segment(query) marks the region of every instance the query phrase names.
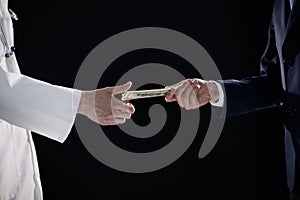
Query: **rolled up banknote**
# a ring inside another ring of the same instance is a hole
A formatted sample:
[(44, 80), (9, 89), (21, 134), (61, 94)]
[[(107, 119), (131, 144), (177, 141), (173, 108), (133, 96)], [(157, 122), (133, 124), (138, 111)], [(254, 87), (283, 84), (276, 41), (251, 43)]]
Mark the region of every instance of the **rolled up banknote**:
[(132, 91), (128, 91), (123, 93), (122, 96), (121, 100), (123, 101), (136, 99), (149, 98), (155, 97), (164, 96), (171, 90), (175, 90), (182, 85), (174, 85), (172, 86), (160, 89), (142, 90)]

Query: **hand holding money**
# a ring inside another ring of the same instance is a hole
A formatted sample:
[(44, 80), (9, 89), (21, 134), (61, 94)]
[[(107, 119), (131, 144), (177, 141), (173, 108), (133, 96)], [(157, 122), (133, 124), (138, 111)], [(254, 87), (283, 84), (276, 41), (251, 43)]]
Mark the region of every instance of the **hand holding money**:
[(211, 103), (215, 104), (219, 101), (220, 95), (218, 87), (216, 82), (212, 81), (208, 81), (194, 78), (195, 79), (188, 79), (183, 82), (182, 86), (177, 89), (176, 92), (171, 91), (167, 93), (165, 99), (168, 103), (169, 102), (177, 101), (180, 107), (184, 108), (188, 110), (192, 109), (196, 109), (210, 102)]

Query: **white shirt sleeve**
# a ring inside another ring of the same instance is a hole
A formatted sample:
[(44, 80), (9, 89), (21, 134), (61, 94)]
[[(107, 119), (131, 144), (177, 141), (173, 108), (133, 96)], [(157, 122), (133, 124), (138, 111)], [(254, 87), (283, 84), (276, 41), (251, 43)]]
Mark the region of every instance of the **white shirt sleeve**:
[(224, 106), (224, 92), (222, 87), (221, 84), (215, 81), (213, 81), (216, 85), (218, 89), (219, 95), (219, 100), (216, 102), (211, 102), (209, 103), (213, 106), (222, 107)]
[(73, 125), (75, 119), (81, 96), (81, 91), (74, 89), (57, 86), (16, 73), (6, 72), (0, 66), (0, 118), (12, 124), (35, 132), (60, 142), (64, 142), (68, 135)]

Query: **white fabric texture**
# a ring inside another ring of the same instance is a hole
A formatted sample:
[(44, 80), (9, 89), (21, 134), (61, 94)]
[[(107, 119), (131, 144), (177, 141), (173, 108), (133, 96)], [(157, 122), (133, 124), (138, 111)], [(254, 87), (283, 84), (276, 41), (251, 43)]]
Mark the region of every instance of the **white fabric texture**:
[(224, 92), (222, 87), (221, 84), (215, 81), (213, 81), (217, 86), (219, 94), (219, 100), (216, 102), (211, 102), (209, 103), (213, 106), (219, 107), (223, 107), (224, 105)]
[[(52, 85), (20, 74), (20, 71), (14, 54), (8, 58), (4, 57), (5, 51), (5, 46), (0, 41), (0, 200), (43, 200), (42, 191), (35, 149), (31, 134), (32, 131), (63, 143), (70, 131), (75, 119), (81, 96), (81, 92), (78, 90)], [(0, 0), (0, 24), (4, 31), (10, 46), (13, 46), (13, 33), (12, 22), (7, 7), (7, 0)]]

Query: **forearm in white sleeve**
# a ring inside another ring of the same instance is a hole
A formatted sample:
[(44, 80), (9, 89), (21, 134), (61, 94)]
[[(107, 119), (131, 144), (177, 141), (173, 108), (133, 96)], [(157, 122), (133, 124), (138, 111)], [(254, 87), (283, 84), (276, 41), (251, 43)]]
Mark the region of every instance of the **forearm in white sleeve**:
[(0, 68), (0, 118), (12, 124), (35, 132), (60, 142), (64, 142), (68, 135), (73, 125), (75, 119), (81, 96), (81, 91), (69, 88), (62, 87), (49, 84), (20, 74), (7, 72)]
[(219, 94), (219, 98), (217, 102), (211, 102), (209, 103), (213, 106), (222, 107), (224, 106), (224, 92), (222, 87), (221, 84), (215, 81), (213, 81), (216, 85), (218, 89)]

